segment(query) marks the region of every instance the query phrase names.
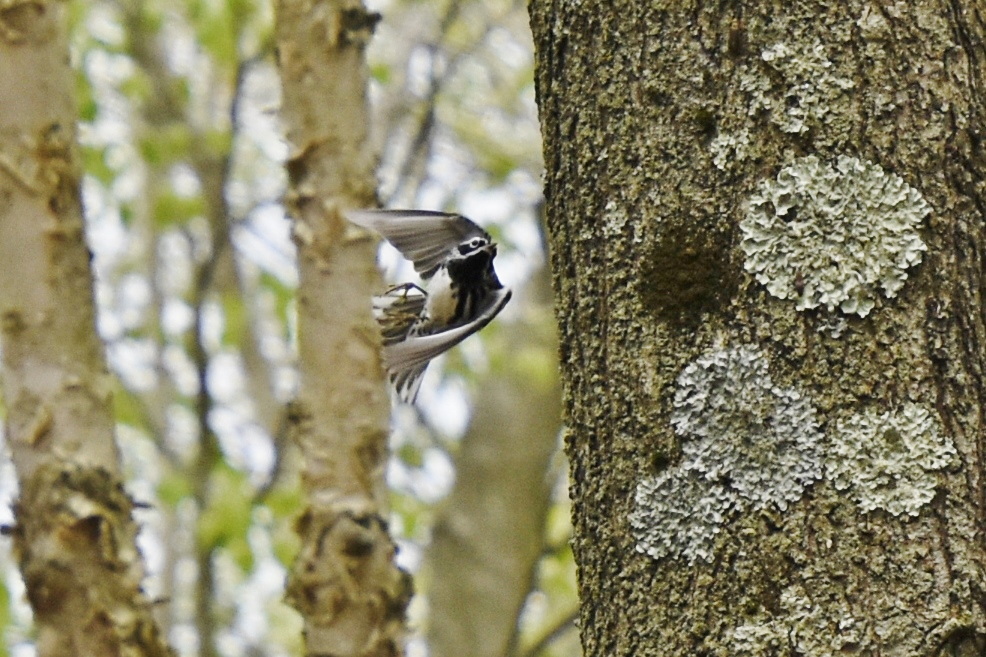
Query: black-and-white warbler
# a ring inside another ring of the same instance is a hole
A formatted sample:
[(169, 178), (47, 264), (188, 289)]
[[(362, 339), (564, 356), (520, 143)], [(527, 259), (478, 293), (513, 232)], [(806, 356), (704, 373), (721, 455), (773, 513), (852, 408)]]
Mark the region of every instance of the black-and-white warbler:
[(512, 292), (498, 280), (493, 264), (497, 248), (490, 235), (465, 216), (438, 212), (409, 210), (359, 210), (344, 213), (349, 221), (379, 233), (410, 261), (427, 286), (423, 289), (412, 283), (396, 286), (377, 298), (375, 308), (383, 337), (383, 359), (391, 382), (399, 399), (407, 403), (414, 403), (423, 373), (431, 360), (487, 325), (510, 300)]

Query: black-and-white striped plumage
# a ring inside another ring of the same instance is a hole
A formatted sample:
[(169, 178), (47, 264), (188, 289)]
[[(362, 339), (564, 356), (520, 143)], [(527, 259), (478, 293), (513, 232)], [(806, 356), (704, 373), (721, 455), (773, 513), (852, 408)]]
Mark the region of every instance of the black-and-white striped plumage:
[(426, 290), (410, 283), (395, 287), (376, 299), (377, 316), (383, 335), (384, 363), (397, 395), (403, 402), (414, 403), (423, 373), (431, 360), (487, 325), (509, 301), (512, 292), (500, 283), (493, 266), (497, 248), (491, 236), (470, 220), (460, 215), (428, 211), (396, 210), (360, 210), (347, 212), (345, 216), (353, 223), (377, 231), (413, 263), (416, 271), (426, 283)]

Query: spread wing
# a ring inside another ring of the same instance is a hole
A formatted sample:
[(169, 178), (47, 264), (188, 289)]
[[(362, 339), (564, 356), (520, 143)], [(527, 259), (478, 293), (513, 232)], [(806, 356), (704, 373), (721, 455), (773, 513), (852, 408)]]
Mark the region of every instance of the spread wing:
[(483, 229), (467, 218), (460, 215), (429, 211), (409, 210), (353, 210), (345, 212), (346, 218), (353, 223), (376, 231), (401, 252), (404, 257), (413, 262), (415, 269), (424, 280), (431, 277), (453, 249), (462, 242), (475, 237), (491, 238)]
[(400, 399), (407, 403), (413, 403), (417, 393), (421, 378), (430, 360), (451, 348), (487, 325), (503, 308), (513, 295), (507, 287), (492, 291), (483, 301), (482, 305), (473, 320), (459, 326), (435, 333), (415, 335), (411, 332), (405, 339), (384, 346), (384, 364)]

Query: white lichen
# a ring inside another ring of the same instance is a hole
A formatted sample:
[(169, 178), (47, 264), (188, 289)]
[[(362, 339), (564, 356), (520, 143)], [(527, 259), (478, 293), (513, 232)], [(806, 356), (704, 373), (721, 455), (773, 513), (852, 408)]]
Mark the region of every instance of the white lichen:
[(714, 539), (721, 530), (727, 516), (737, 505), (736, 493), (721, 486), (716, 486), (681, 468), (675, 468), (641, 481), (636, 488), (634, 508), (630, 515), (630, 523), (637, 540), (637, 550), (658, 560), (664, 557), (685, 558), (690, 563), (700, 560), (711, 561)]
[(845, 317), (840, 315), (825, 316), (820, 318), (816, 325), (818, 331), (827, 335), (833, 339), (839, 339), (848, 327), (848, 323)]
[(850, 91), (855, 84), (850, 76), (840, 75), (827, 53), (826, 46), (817, 40), (802, 52), (795, 50), (795, 45), (780, 42), (763, 49), (758, 59), (744, 60), (739, 69), (739, 86), (742, 96), (731, 100), (742, 105), (741, 112), (726, 112), (719, 123), (717, 135), (709, 144), (710, 153), (714, 166), (721, 171), (734, 170), (738, 164), (749, 158), (750, 147), (753, 142), (752, 135), (763, 116), (781, 131), (796, 134), (804, 134), (839, 121), (843, 114), (839, 108), (851, 98)]
[(785, 43), (778, 43), (761, 51), (760, 65), (745, 68), (740, 79), (740, 88), (749, 95), (749, 115), (754, 116), (763, 111), (769, 112), (769, 120), (781, 130), (789, 133), (802, 134), (808, 132), (811, 127), (824, 123), (834, 100), (852, 88), (854, 84), (851, 78), (837, 75), (822, 43), (818, 41), (803, 52), (798, 52), (791, 46)]
[(752, 196), (740, 226), (742, 233), (741, 247), (746, 257), (744, 267), (778, 299), (794, 299), (798, 310), (822, 306), (865, 317), (875, 305), (880, 289), (887, 298), (894, 298), (907, 278), (907, 269), (919, 263), (927, 247), (916, 230), (931, 209), (920, 193), (895, 175), (872, 163), (843, 155), (831, 166), (812, 156), (803, 157), (780, 170), (775, 179), (764, 180)]
[(814, 407), (806, 397), (794, 389), (786, 389), (774, 385), (768, 371), (766, 358), (753, 346), (742, 346), (731, 350), (714, 352), (699, 359), (685, 368), (679, 376), (671, 421), (677, 433), (684, 438), (682, 467), (697, 473), (709, 481), (729, 480), (728, 486), (758, 510), (773, 506), (784, 510), (789, 503), (800, 499), (806, 486), (822, 476), (822, 467), (818, 446), (821, 437)]
[(813, 599), (801, 585), (794, 585), (782, 591), (779, 601), (779, 613), (773, 617), (743, 624), (733, 629), (729, 634), (730, 655), (735, 657), (758, 656), (767, 654), (788, 655), (809, 655), (813, 657), (837, 657), (852, 651), (853, 647), (859, 646), (865, 635), (860, 621), (854, 617), (845, 601), (825, 596)]
[(767, 654), (784, 654), (781, 650), (788, 645), (786, 633), (779, 627), (777, 621), (765, 621), (758, 623), (746, 623), (731, 630), (728, 636), (729, 642), (729, 654), (734, 657), (757, 657)]
[(821, 437), (814, 407), (808, 399), (796, 390), (774, 385), (765, 358), (755, 346), (742, 346), (709, 352), (684, 368), (678, 378), (671, 423), (682, 440), (682, 461), (676, 468), (639, 483), (630, 523), (638, 540), (637, 549), (654, 557), (684, 557), (691, 563), (698, 559), (710, 561), (712, 542), (730, 516), (749, 509), (784, 508), (801, 497), (806, 487), (823, 474), (819, 446)]
[(712, 156), (713, 163), (719, 170), (724, 171), (736, 163), (747, 159), (751, 138), (749, 131), (745, 128), (735, 131), (722, 130), (711, 142), (709, 146)]
[(916, 404), (909, 403), (895, 411), (870, 410), (836, 422), (827, 467), (827, 475), (838, 490), (847, 490), (862, 512), (882, 509), (895, 516), (917, 516), (921, 508), (933, 499), (938, 481), (937, 472), (952, 463), (956, 456), (956, 451), (949, 437), (942, 434), (937, 423), (929, 411)]

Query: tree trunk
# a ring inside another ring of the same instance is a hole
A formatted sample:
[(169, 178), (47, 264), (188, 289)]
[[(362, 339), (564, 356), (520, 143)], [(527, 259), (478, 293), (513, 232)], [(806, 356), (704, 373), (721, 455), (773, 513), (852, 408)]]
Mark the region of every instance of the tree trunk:
[(545, 146), (547, 207), (558, 318), (582, 612), (581, 629), (585, 655), (981, 655), (986, 648), (986, 420), (984, 152), (986, 28), (982, 5), (968, 0), (816, 3), (572, 2), (533, 0), (530, 8), (536, 47), (536, 83)]
[(20, 493), (15, 509), (14, 543), (37, 628), (37, 653), (42, 656), (169, 655), (151, 615), (150, 604), (140, 589), (144, 569), (135, 544), (137, 529), (131, 517), (133, 505), (120, 480), (111, 401), (112, 385), (95, 325), (90, 256), (85, 243), (79, 189), (81, 173), (77, 156), (73, 75), (69, 66), (64, 4), (12, 2), (0, 10), (0, 87), (5, 91), (0, 113), (0, 329), (3, 342), (2, 383), (6, 417), (5, 430), (17, 473)]
[(288, 597), (304, 617), (307, 654), (342, 656), (388, 656), (402, 653), (405, 609), (410, 595), (410, 580), (393, 562), (395, 546), (387, 532), (387, 496), (383, 478), (387, 455), (389, 405), (382, 379), (378, 332), (372, 317), (370, 299), (382, 286), (375, 264), (375, 241), (345, 223), (338, 212), (347, 207), (367, 207), (374, 203), (374, 159), (368, 143), (366, 95), (367, 75), (363, 51), (380, 16), (368, 13), (358, 0), (280, 0), (277, 4), (277, 47), (284, 92), (283, 115), (293, 152), (287, 165), (291, 186), (287, 202), (294, 216), (294, 236), (299, 252), (300, 276), (298, 314), (300, 389), (292, 414), (293, 431), (305, 461), (301, 478), (310, 505), (298, 523), (303, 545), (288, 582)]

